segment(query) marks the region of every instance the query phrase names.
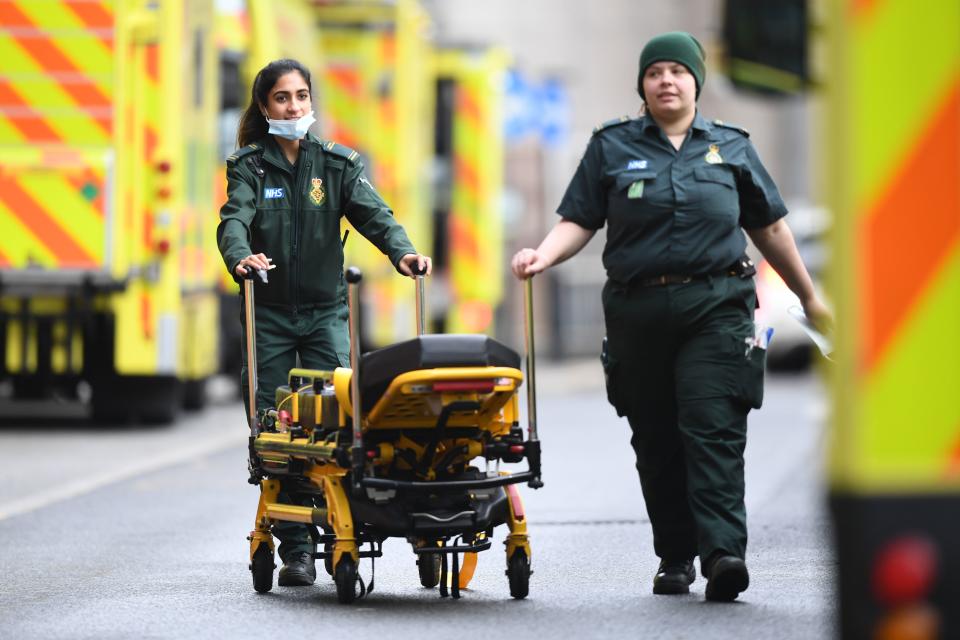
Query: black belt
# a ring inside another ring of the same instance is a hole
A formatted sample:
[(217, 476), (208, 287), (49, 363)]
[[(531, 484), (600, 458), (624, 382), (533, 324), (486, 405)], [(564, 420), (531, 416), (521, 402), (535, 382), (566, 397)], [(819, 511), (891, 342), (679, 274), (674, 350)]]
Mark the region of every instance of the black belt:
[(629, 287), (646, 287), (663, 286), (673, 284), (686, 284), (691, 282), (723, 277), (736, 277), (747, 278), (753, 276), (756, 272), (754, 264), (749, 258), (744, 257), (728, 268), (705, 274), (686, 275), (678, 274), (666, 274), (648, 277), (636, 278), (630, 282)]

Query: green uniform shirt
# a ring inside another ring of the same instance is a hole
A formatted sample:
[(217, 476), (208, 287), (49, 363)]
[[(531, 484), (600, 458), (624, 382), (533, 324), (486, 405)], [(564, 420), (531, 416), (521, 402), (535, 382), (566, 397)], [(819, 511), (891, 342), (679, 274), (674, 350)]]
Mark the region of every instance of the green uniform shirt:
[(332, 142), (322, 142), (308, 134), (300, 143), (300, 152), (296, 165), (291, 165), (272, 136), (240, 149), (227, 160), (228, 199), (221, 209), (217, 241), (226, 266), (236, 280), (235, 267), (244, 257), (261, 252), (272, 259), (277, 268), (269, 272), (269, 284), (265, 286), (255, 277), (257, 304), (298, 308), (322, 307), (342, 302), (344, 298), (343, 257), (340, 234), (340, 217), (346, 216), (351, 225), (386, 255), (395, 266), (403, 255), (416, 252), (402, 227), (396, 222), (392, 212), (364, 175), (357, 152)]
[(716, 121), (709, 123), (697, 113), (680, 151), (676, 150), (654, 120), (648, 116), (633, 119), (623, 118), (597, 128), (557, 211), (564, 218), (593, 231), (609, 224), (603, 260), (609, 278), (626, 284), (637, 278), (668, 274), (701, 275), (726, 269), (742, 256), (747, 242), (742, 229), (753, 229), (768, 226), (786, 214), (786, 209), (774, 183), (764, 168), (745, 131)]

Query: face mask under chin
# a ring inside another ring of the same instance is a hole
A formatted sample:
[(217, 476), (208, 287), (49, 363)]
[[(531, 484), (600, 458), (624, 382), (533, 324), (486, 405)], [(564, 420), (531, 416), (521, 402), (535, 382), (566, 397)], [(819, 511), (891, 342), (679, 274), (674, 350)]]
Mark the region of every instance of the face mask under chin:
[(303, 138), (312, 124), (316, 121), (313, 110), (307, 114), (295, 120), (274, 119), (266, 118), (269, 126), (268, 133), (290, 140), (297, 140)]

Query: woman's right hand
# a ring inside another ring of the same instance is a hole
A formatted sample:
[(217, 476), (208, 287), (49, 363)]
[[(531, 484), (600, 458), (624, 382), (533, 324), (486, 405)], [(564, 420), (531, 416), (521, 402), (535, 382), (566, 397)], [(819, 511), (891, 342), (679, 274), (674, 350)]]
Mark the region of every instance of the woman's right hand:
[(271, 264), (272, 260), (262, 253), (248, 255), (240, 261), (235, 268), (235, 272), (241, 277), (246, 276), (248, 267), (256, 271), (261, 270), (268, 270), (274, 267)]
[(517, 278), (522, 280), (530, 277), (547, 269), (550, 265), (547, 259), (537, 250), (530, 248), (524, 248), (517, 252), (513, 257), (511, 263), (511, 267), (514, 274)]
[(807, 300), (801, 302), (805, 314), (817, 330), (825, 334), (829, 334), (833, 331), (834, 321), (833, 315), (827, 306), (814, 294)]

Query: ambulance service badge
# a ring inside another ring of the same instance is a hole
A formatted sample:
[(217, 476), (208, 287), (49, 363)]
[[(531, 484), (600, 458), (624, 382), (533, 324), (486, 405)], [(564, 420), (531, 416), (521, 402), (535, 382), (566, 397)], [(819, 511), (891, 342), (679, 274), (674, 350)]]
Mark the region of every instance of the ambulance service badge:
[(712, 164), (719, 164), (723, 162), (723, 160), (720, 154), (718, 145), (710, 145), (709, 150), (705, 156), (705, 162)]
[(325, 197), (325, 193), (322, 184), (322, 179), (318, 178), (314, 178), (311, 180), (312, 188), (309, 194), (310, 198), (316, 205), (320, 205), (323, 201)]

